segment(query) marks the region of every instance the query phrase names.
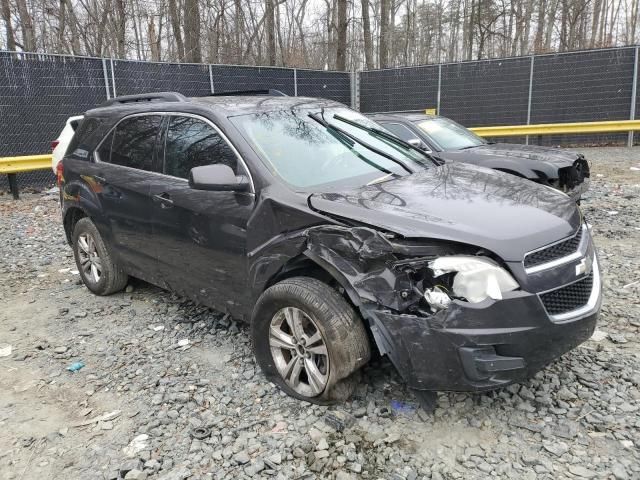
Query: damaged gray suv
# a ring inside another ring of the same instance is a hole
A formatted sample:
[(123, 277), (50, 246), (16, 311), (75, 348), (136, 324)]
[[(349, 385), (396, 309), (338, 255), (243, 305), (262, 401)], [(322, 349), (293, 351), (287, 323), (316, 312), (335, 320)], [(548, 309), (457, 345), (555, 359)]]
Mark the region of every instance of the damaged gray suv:
[(123, 288), (130, 274), (249, 322), (256, 359), (268, 378), (293, 397), (322, 404), (347, 398), (356, 385), (358, 370), (368, 362), (373, 350), (389, 357), (410, 387), (421, 393), (441, 390), (482, 391), (522, 380), (591, 336), (601, 303), (600, 273), (590, 233), (576, 204), (562, 192), (503, 173), (471, 165), (441, 162), (383, 130), (372, 121), (338, 103), (314, 98), (231, 95), (188, 99), (174, 92), (116, 98), (86, 114), (57, 170), (65, 231), (84, 283), (94, 294), (107, 295)]

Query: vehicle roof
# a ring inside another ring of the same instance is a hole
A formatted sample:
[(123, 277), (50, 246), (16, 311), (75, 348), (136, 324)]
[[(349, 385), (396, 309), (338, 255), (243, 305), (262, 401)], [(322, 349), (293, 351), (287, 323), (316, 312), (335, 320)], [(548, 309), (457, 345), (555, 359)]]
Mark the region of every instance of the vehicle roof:
[(439, 117), (436, 115), (432, 115), (423, 113), (415, 112), (390, 112), (386, 113), (380, 113), (368, 114), (368, 116), (375, 120), (389, 120), (417, 122), (425, 120), (434, 119)]
[(190, 97), (182, 101), (166, 101), (138, 102), (122, 104), (118, 104), (95, 108), (86, 113), (107, 115), (111, 113), (116, 114), (152, 111), (188, 111), (192, 109), (208, 108), (223, 116), (231, 116), (281, 110), (305, 108), (315, 108), (344, 107), (344, 105), (336, 101), (326, 99), (309, 97), (271, 96), (233, 96)]

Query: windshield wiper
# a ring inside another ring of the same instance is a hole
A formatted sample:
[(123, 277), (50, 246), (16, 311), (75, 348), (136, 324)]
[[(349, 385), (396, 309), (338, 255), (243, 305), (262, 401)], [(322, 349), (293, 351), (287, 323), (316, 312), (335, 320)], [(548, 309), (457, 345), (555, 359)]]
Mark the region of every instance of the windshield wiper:
[(474, 148), (476, 148), (482, 145), (482, 144), (480, 145), (470, 145), (463, 147), (462, 147), (457, 150), (466, 150)]
[[(328, 122), (314, 113), (309, 113), (308, 116), (329, 130), (340, 134), (359, 144), (369, 150), (395, 163), (411, 174), (415, 172), (404, 163), (391, 155), (371, 145), (354, 135)], [(384, 173), (392, 173), (387, 171)]]
[(341, 116), (342, 115), (334, 115), (333, 118), (365, 131), (369, 133), (377, 135), (386, 139), (396, 144), (417, 152), (438, 166), (440, 164), (434, 157), (423, 150), (405, 141), (390, 133), (380, 129), (365, 126), (357, 122)]

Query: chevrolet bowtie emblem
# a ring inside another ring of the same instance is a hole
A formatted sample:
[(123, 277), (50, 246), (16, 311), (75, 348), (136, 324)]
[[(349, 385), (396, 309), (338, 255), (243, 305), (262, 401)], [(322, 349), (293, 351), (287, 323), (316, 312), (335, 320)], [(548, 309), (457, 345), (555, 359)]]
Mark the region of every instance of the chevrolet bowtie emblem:
[(588, 266), (586, 258), (582, 258), (575, 268), (576, 276), (579, 276), (584, 274), (587, 273), (587, 266)]

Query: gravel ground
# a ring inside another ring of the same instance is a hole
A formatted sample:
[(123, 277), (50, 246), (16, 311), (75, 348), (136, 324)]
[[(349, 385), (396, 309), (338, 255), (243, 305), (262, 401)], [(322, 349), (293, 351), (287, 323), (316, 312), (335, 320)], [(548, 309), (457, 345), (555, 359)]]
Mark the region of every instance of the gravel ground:
[[(583, 200), (583, 209), (593, 229), (604, 273), (604, 305), (596, 336), (525, 383), (482, 395), (440, 393), (434, 415), (424, 414), (391, 365), (384, 361), (368, 366), (353, 401), (336, 407), (319, 407), (291, 399), (268, 383), (253, 360), (246, 325), (135, 280), (125, 292), (104, 298), (91, 295), (80, 283), (70, 249), (64, 241), (55, 194), (26, 194), (17, 203), (7, 195), (0, 197), (0, 396), (0, 479), (114, 479), (305, 478), (463, 479), (486, 478), (580, 478), (623, 479), (640, 478), (640, 346), (637, 335), (640, 328), (640, 258), (640, 170), (640, 148), (584, 149), (593, 169), (592, 189)], [(87, 365), (74, 374), (66, 368), (78, 360)]]

